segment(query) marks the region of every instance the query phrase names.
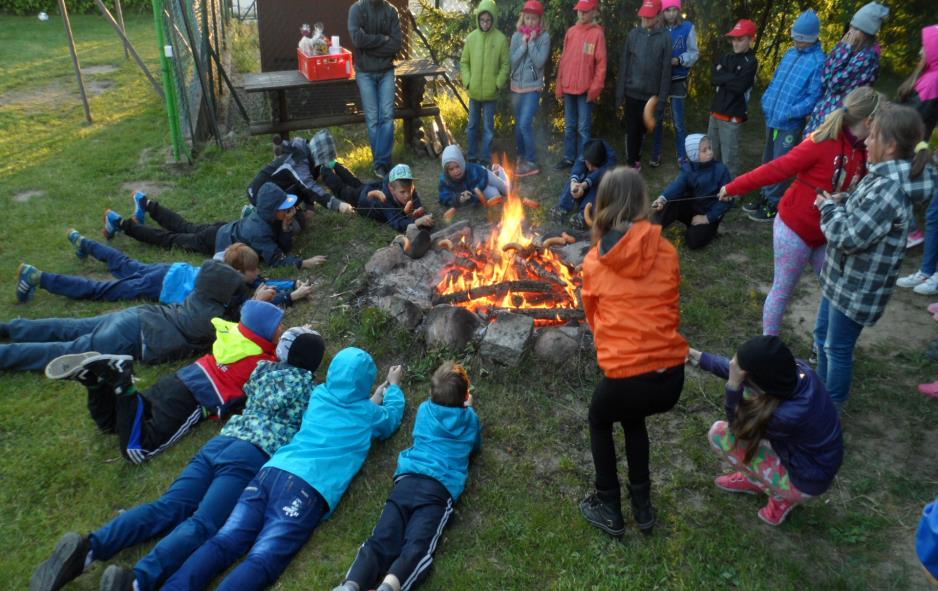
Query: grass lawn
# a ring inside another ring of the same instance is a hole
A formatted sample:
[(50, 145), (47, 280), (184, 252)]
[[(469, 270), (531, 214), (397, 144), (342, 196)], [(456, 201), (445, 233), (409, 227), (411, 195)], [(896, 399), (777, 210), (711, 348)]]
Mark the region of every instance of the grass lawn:
[[(468, 486), (442, 544), (427, 590), (514, 589), (925, 589), (912, 542), (921, 507), (936, 495), (938, 470), (930, 459), (938, 445), (936, 405), (913, 390), (916, 383), (934, 379), (935, 370), (921, 352), (932, 322), (923, 308), (930, 300), (902, 291), (889, 308), (911, 311), (907, 323), (865, 340), (858, 351), (854, 390), (844, 418), (847, 456), (834, 488), (819, 500), (796, 510), (782, 528), (768, 528), (754, 516), (763, 501), (720, 493), (710, 482), (721, 469), (706, 443), (707, 428), (722, 415), (722, 384), (690, 370), (682, 398), (673, 412), (651, 419), (653, 494), (661, 521), (652, 538), (644, 539), (633, 529), (618, 543), (583, 522), (576, 507), (593, 479), (585, 412), (600, 372), (590, 351), (556, 369), (527, 356), (518, 369), (484, 368), (471, 351), (454, 354), (469, 364), (477, 407), (485, 426), (483, 451), (473, 462)], [(90, 101), (95, 124), (85, 126), (61, 22), (0, 15), (0, 205), (4, 210), (0, 255), (0, 317), (88, 316), (118, 309), (118, 304), (71, 302), (41, 291), (29, 305), (15, 303), (15, 269), (22, 260), (55, 272), (106, 275), (102, 265), (77, 260), (64, 235), (70, 226), (96, 238), (105, 206), (129, 214), (132, 188), (146, 181), (163, 190), (157, 199), (197, 220), (229, 220), (239, 215), (248, 181), (271, 156), (269, 139), (240, 136), (231, 150), (206, 149), (192, 168), (180, 173), (164, 167), (168, 138), (164, 110), (143, 75), (123, 55), (118, 39), (100, 16), (72, 17), (83, 67), (115, 66), (85, 78), (100, 90)], [(204, 423), (174, 448), (140, 468), (120, 458), (114, 437), (99, 434), (88, 417), (83, 390), (75, 383), (52, 383), (37, 373), (0, 374), (0, 589), (21, 589), (64, 532), (96, 529), (125, 508), (157, 497), (219, 425)], [(381, 511), (399, 451), (410, 445), (414, 411), (428, 393), (428, 376), (446, 353), (427, 350), (415, 335), (396, 329), (381, 313), (361, 305), (362, 270), (371, 253), (391, 240), (392, 232), (369, 221), (321, 211), (297, 245), (299, 254), (328, 254), (328, 264), (308, 274), (318, 283), (314, 301), (290, 309), (289, 323), (311, 322), (326, 335), (330, 355), (350, 344), (371, 350), (383, 371), (393, 363), (406, 363), (408, 408), (402, 429), (388, 441), (377, 444), (332, 519), (320, 526), (277, 585), (278, 590), (329, 589), (339, 582)], [(686, 251), (677, 227), (667, 230), (681, 251), (683, 332), (695, 347), (726, 354), (761, 329), (761, 305), (772, 276), (771, 225), (750, 223), (737, 208), (726, 217), (719, 240), (702, 252)], [(551, 172), (519, 183), (522, 195), (543, 199), (537, 222), (556, 201), (566, 175)], [(345, 161), (365, 175), (369, 153), (361, 128), (334, 129)], [(397, 158), (413, 163), (426, 203), (434, 207), (438, 164), (398, 146)], [(155, 71), (157, 63), (152, 16), (136, 15), (128, 19), (129, 36)], [(148, 248), (119, 235), (113, 243), (144, 261), (199, 260), (197, 256)], [(746, 169), (760, 160), (762, 130), (757, 105), (742, 137)], [(665, 166), (644, 171), (653, 197), (675, 173), (669, 130)], [(807, 356), (811, 323), (793, 320), (784, 335), (800, 356)], [(141, 388), (182, 364), (138, 368)], [(118, 554), (111, 562), (131, 567), (151, 546), (145, 545)], [(103, 563), (68, 588), (96, 590)], [(817, 280), (809, 276), (802, 280), (800, 299), (809, 311)], [(689, 131), (705, 128), (704, 109), (690, 109)], [(545, 137), (549, 164), (557, 160), (561, 137)], [(906, 258), (904, 274), (918, 266), (920, 250)], [(504, 133), (498, 143), (508, 149), (511, 135)], [(621, 149), (621, 131), (608, 130)]]

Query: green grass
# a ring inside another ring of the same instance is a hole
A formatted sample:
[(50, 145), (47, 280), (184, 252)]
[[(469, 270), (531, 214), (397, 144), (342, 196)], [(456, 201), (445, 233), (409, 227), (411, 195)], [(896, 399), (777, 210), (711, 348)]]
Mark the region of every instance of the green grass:
[[(690, 371), (681, 401), (673, 412), (650, 419), (654, 497), (662, 522), (649, 540), (630, 530), (620, 544), (596, 532), (580, 519), (576, 503), (590, 488), (592, 472), (585, 413), (599, 373), (591, 352), (555, 369), (526, 356), (520, 368), (508, 370), (482, 365), (470, 352), (456, 355), (470, 365), (477, 408), (485, 425), (485, 448), (472, 464), (469, 484), (442, 544), (427, 589), (804, 589), (923, 589), (912, 541), (921, 505), (932, 499), (938, 480), (934, 462), (936, 409), (913, 391), (915, 382), (933, 379), (933, 370), (917, 350), (900, 346), (859, 350), (854, 392), (845, 418), (847, 461), (831, 491), (819, 500), (795, 511), (784, 526), (773, 530), (757, 522), (758, 499), (721, 494), (710, 483), (720, 468), (704, 441), (707, 427), (722, 414), (720, 381)], [(233, 219), (244, 203), (244, 186), (271, 154), (269, 139), (241, 137), (229, 151), (207, 148), (190, 170), (165, 167), (168, 138), (162, 106), (134, 64), (124, 59), (117, 37), (100, 17), (74, 16), (73, 24), (83, 65), (117, 65), (117, 72), (85, 78), (114, 80), (114, 88), (92, 98), (93, 126), (85, 125), (60, 22), (0, 16), (0, 154), (0, 204), (4, 208), (0, 271), (0, 318), (91, 315), (120, 308), (111, 304), (70, 302), (42, 292), (28, 306), (14, 303), (14, 272), (21, 260), (58, 272), (104, 274), (102, 266), (77, 260), (64, 237), (69, 226), (95, 236), (104, 206), (128, 213), (131, 193), (121, 185), (136, 181), (162, 182), (171, 188), (158, 198), (196, 220)], [(75, 383), (55, 383), (31, 373), (0, 375), (0, 589), (21, 589), (64, 531), (92, 531), (124, 509), (158, 496), (218, 426), (204, 423), (173, 449), (144, 466), (134, 467), (120, 458), (114, 438), (98, 433), (88, 417), (82, 390)], [(338, 582), (380, 513), (399, 451), (410, 445), (414, 408), (426, 397), (428, 376), (446, 353), (426, 350), (418, 337), (397, 329), (379, 312), (360, 305), (363, 267), (372, 251), (392, 239), (391, 231), (365, 220), (322, 212), (296, 245), (302, 255), (328, 254), (329, 264), (310, 273), (318, 285), (315, 300), (288, 311), (290, 323), (310, 322), (324, 331), (331, 353), (352, 344), (372, 350), (382, 369), (403, 361), (410, 370), (404, 387), (410, 402), (402, 429), (387, 442), (377, 443), (332, 520), (322, 525), (280, 580), (278, 590), (327, 589)], [(683, 334), (697, 347), (725, 353), (759, 330), (763, 292), (772, 275), (770, 226), (750, 224), (736, 209), (725, 220), (722, 237), (702, 253), (685, 251), (677, 227), (667, 231), (681, 249)], [(545, 203), (532, 217), (539, 222), (556, 199), (566, 175), (551, 173), (520, 182), (520, 191)], [(344, 158), (364, 174), (369, 153), (361, 128), (334, 129)], [(426, 203), (434, 204), (438, 163), (413, 154), (398, 144), (396, 158), (413, 162)], [(157, 66), (151, 18), (133, 15), (128, 22), (129, 35), (150, 65)], [(744, 162), (754, 165), (761, 154), (761, 126), (756, 105), (743, 134)], [(117, 237), (115, 244), (145, 261), (199, 260), (183, 252), (166, 253)], [(654, 196), (675, 172), (670, 150), (661, 169), (643, 171)], [(795, 327), (784, 334), (801, 356), (807, 355), (809, 327)], [(179, 365), (138, 368), (143, 388)], [(69, 588), (95, 590), (104, 565), (98, 565)], [(129, 567), (150, 548), (148, 544), (122, 552), (112, 561)], [(557, 160), (560, 137), (544, 137), (548, 164)], [(688, 130), (704, 129), (703, 109), (693, 108)], [(15, 197), (31, 189), (46, 192), (23, 203)], [(509, 149), (511, 133), (502, 133), (497, 146)], [(620, 149), (621, 131), (609, 135)]]

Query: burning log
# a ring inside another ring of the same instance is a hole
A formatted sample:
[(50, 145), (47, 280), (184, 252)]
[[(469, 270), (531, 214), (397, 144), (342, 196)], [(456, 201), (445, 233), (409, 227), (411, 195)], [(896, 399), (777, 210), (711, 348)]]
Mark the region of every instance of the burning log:
[(447, 238), (469, 226), (468, 220), (459, 220), (447, 227), (436, 231), (431, 234), (431, 240), (435, 241), (440, 239)]
[(540, 294), (530, 294), (525, 297), (524, 300), (528, 305), (536, 305), (551, 302), (561, 302), (565, 300), (565, 294), (553, 290), (553, 292)]
[(534, 269), (535, 273), (541, 278), (555, 283), (562, 287), (566, 287), (566, 282), (555, 274), (549, 271), (537, 261), (532, 259), (528, 261), (529, 266)]
[(554, 287), (549, 283), (538, 281), (526, 280), (522, 281), (509, 281), (485, 286), (481, 286), (462, 291), (442, 295), (438, 295), (433, 298), (433, 305), (441, 304), (464, 302), (491, 296), (503, 296), (509, 292), (530, 293), (543, 293), (553, 291)]
[(493, 308), (488, 311), (488, 316), (491, 317), (504, 313), (524, 315), (534, 318), (536, 320), (559, 320), (564, 321), (585, 319), (585, 313), (582, 309), (560, 308)]

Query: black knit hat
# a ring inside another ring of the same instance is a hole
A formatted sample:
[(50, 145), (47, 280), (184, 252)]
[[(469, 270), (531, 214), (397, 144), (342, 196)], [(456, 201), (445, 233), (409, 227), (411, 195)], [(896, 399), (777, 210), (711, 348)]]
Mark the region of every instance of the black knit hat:
[(608, 156), (606, 148), (603, 141), (598, 139), (594, 139), (588, 141), (584, 147), (583, 156), (584, 160), (595, 167), (600, 167), (605, 164)]
[(738, 365), (742, 370), (746, 371), (750, 380), (767, 394), (789, 400), (794, 394), (798, 381), (798, 369), (793, 355), (787, 346), (776, 336), (758, 336), (749, 340), (738, 349), (736, 355)]
[(313, 372), (317, 370), (320, 365), (323, 358), (325, 345), (321, 336), (317, 333), (313, 332), (299, 335), (290, 346), (286, 360), (288, 364)]

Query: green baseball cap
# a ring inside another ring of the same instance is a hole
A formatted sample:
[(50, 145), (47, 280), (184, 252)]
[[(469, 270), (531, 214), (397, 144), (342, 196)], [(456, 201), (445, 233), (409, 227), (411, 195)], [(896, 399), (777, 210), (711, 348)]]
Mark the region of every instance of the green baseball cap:
[(394, 182), (400, 180), (413, 180), (413, 175), (410, 167), (405, 164), (398, 164), (392, 168), (389, 174), (389, 182)]

